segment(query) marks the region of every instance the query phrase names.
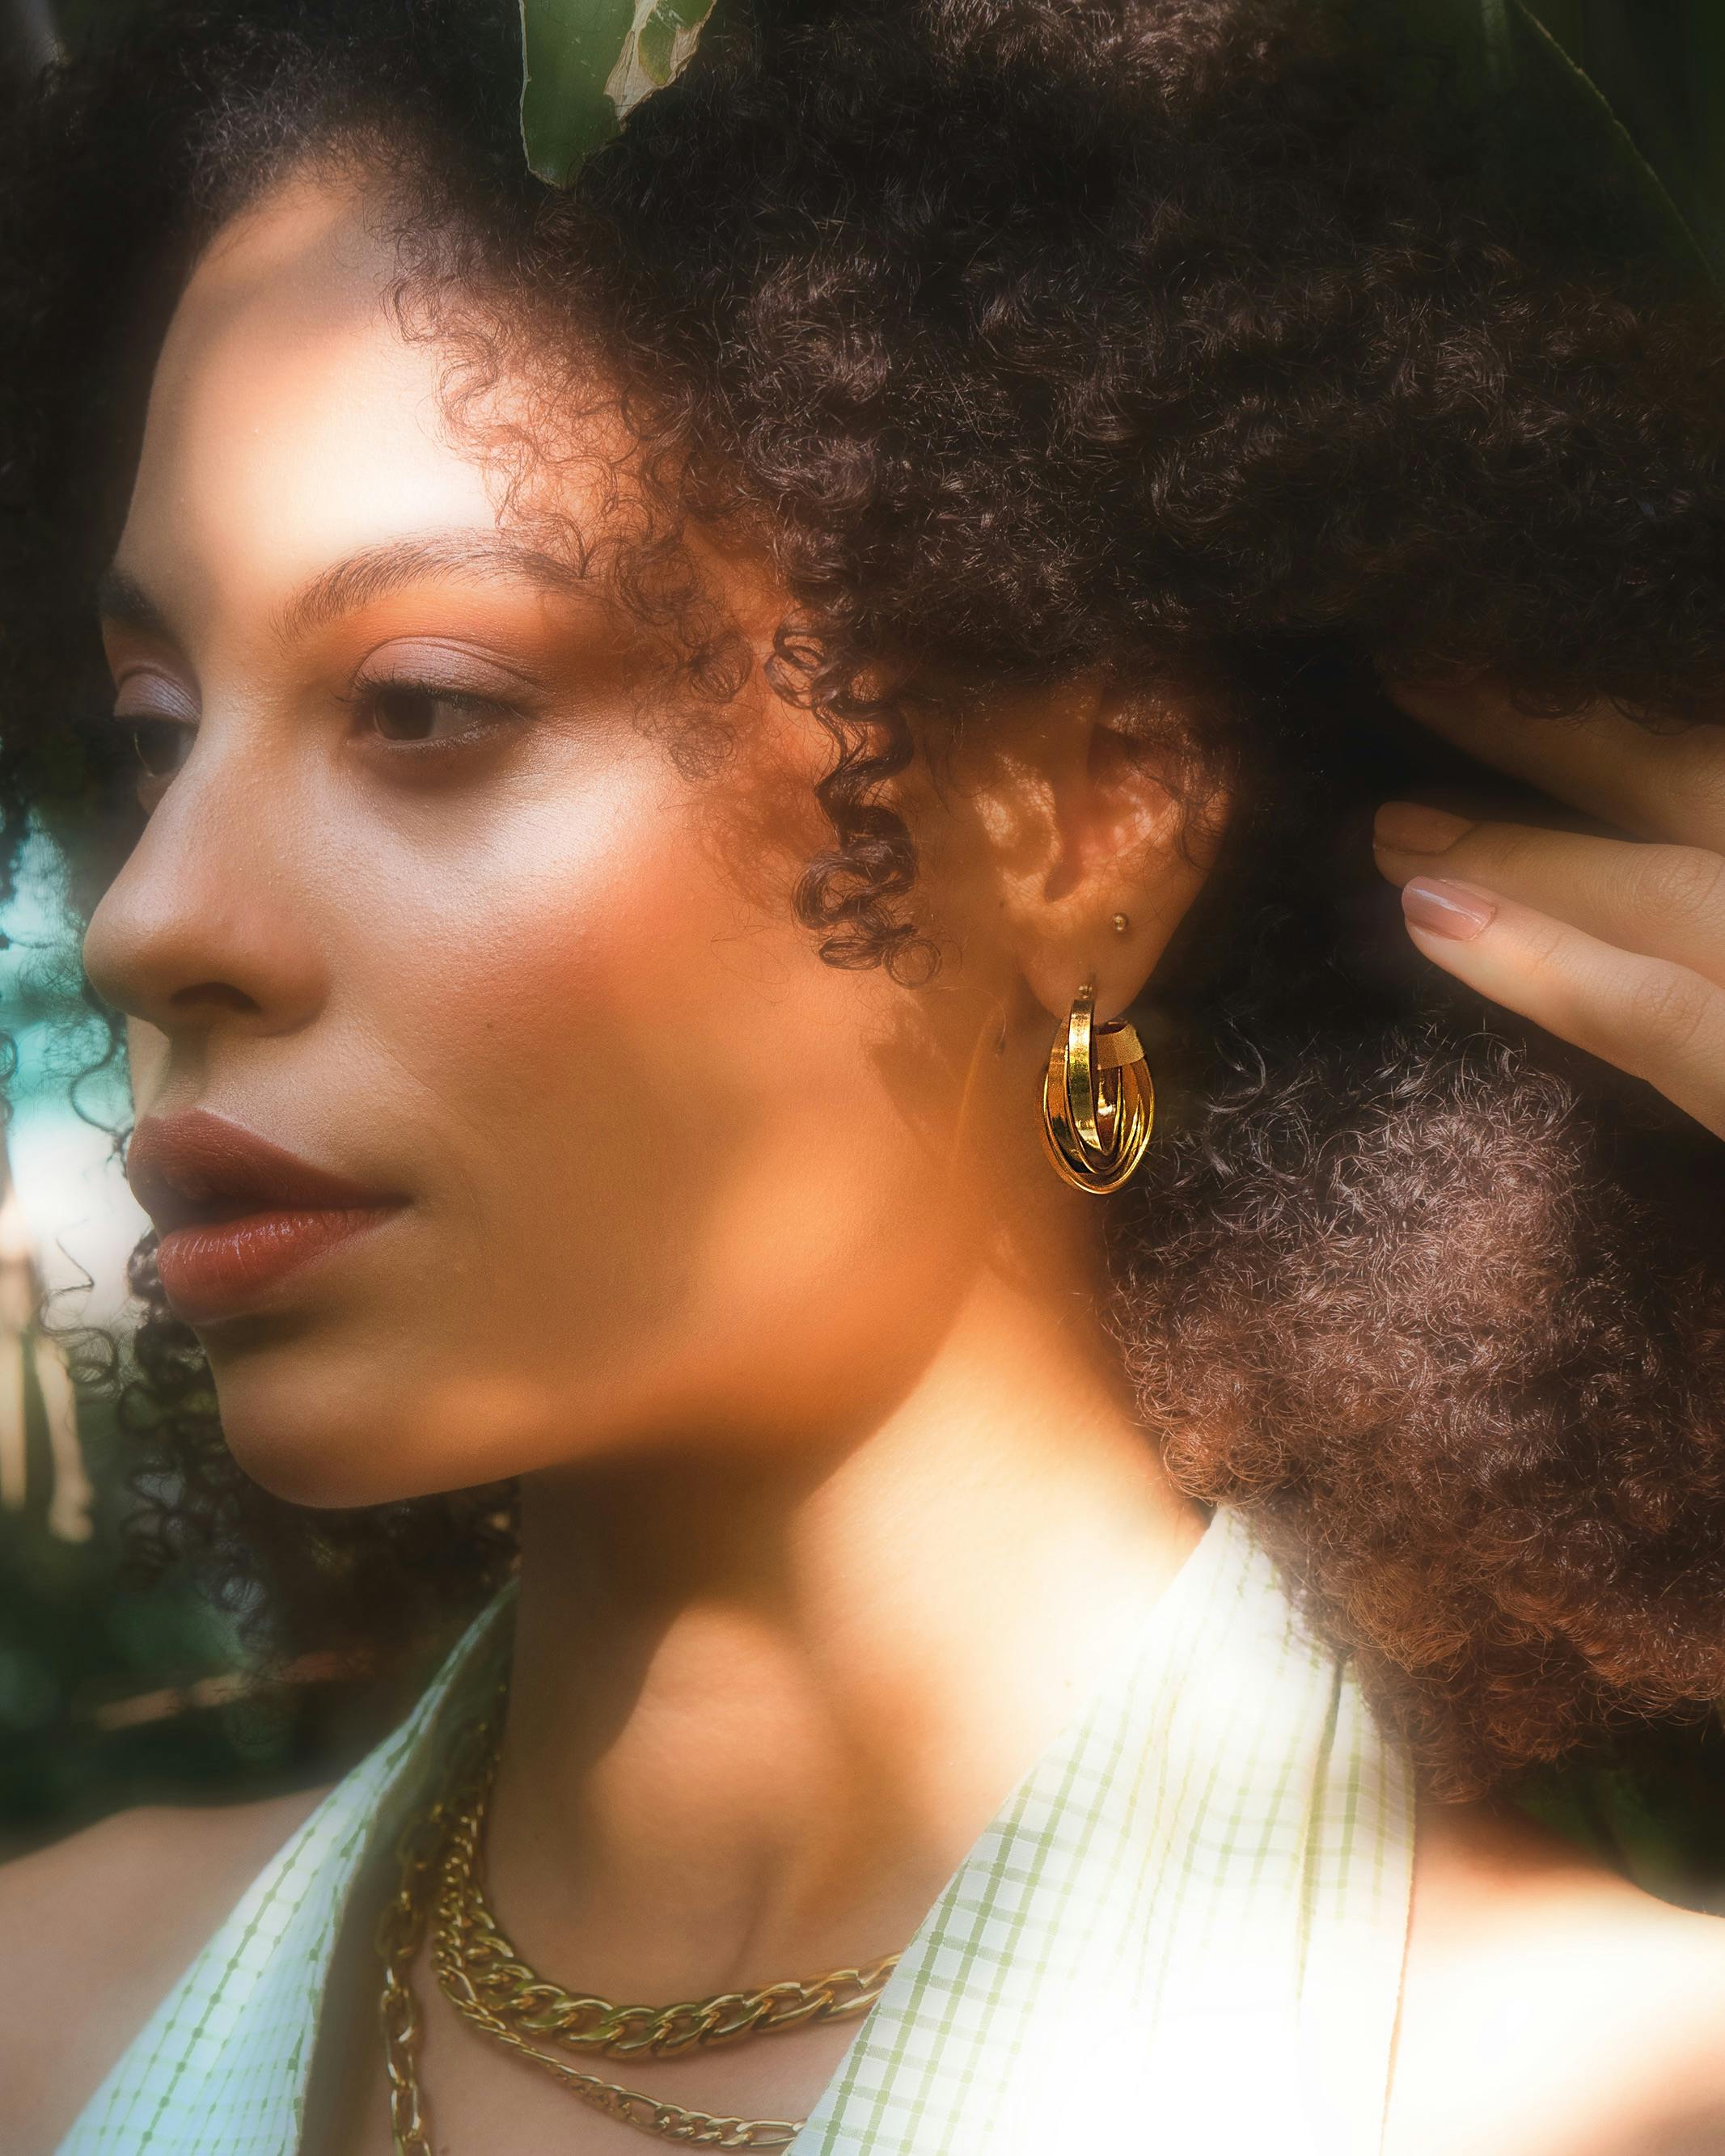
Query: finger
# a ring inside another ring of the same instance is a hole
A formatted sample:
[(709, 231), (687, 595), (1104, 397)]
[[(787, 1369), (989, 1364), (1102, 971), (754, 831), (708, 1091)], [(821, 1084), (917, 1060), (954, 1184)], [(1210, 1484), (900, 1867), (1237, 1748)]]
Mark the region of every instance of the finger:
[(1624, 830), (1725, 852), (1725, 727), (1707, 723), (1655, 732), (1603, 705), (1559, 717), (1528, 717), (1516, 711), (1504, 689), (1484, 677), (1462, 688), (1385, 681), (1386, 691), (1400, 708), (1478, 760)]
[(1725, 855), (1697, 848), (1604, 839), (1512, 824), (1477, 823), (1420, 804), (1394, 802), (1378, 811), (1373, 847), (1381, 871), (1398, 884), (1425, 873), (1470, 882), (1562, 920), (1608, 943), (1691, 968), (1725, 988)]
[(1423, 953), (1486, 998), (1514, 1010), (1553, 1034), (1648, 1082), (1717, 1135), (1725, 1136), (1725, 992), (1685, 967), (1617, 948), (1561, 921), (1468, 882), (1421, 875), (1403, 887), (1404, 911), (1411, 938)]

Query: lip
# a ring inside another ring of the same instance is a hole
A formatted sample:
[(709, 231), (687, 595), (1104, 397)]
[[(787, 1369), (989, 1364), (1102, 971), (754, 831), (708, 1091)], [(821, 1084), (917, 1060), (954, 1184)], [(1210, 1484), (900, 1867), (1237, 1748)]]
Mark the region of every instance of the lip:
[(234, 1315), (250, 1307), (283, 1276), (382, 1223), (408, 1201), (398, 1194), (378, 1190), (311, 1163), (211, 1111), (199, 1109), (140, 1119), (128, 1148), (126, 1174), (134, 1194), (158, 1230), (157, 1266), (164, 1292), (178, 1317), (193, 1322)]

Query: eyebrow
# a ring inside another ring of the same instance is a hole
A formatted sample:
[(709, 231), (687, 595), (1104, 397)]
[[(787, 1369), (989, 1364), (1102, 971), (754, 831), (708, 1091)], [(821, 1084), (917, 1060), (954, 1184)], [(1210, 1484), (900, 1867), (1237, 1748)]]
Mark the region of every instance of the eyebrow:
[(460, 533), (392, 541), (359, 552), (311, 579), (285, 608), (276, 626), (282, 640), (294, 641), (388, 593), (435, 575), (455, 572), (534, 584), (546, 590), (565, 592), (579, 584), (579, 571), (542, 551), (500, 539)]
[(97, 593), (98, 613), (103, 621), (171, 639), (171, 631), (163, 611), (135, 578), (116, 567), (110, 567), (100, 579)]
[[(276, 633), (283, 641), (294, 641), (395, 590), (434, 576), (454, 572), (534, 584), (542, 589), (566, 592), (580, 583), (580, 570), (542, 551), (500, 539), (460, 533), (392, 541), (364, 549), (315, 576), (288, 602), (275, 622)], [(107, 569), (98, 587), (98, 608), (104, 621), (174, 639), (166, 613), (134, 576), (116, 565)]]

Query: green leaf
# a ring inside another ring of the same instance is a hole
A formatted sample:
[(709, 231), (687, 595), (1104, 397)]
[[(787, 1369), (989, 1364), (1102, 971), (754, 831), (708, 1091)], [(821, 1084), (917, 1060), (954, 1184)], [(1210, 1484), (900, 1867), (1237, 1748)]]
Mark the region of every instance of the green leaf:
[(1651, 167), (1721, 284), (1725, 284), (1725, 9), (1716, 0), (1527, 0), (1528, 10), (1602, 92), (1645, 164)]
[(1522, 0), (1505, 0), (1512, 16), (1510, 54), (1512, 91), (1524, 82), (1537, 98), (1550, 97), (1553, 103), (1568, 95), (1580, 144), (1596, 141), (1599, 156), (1616, 167), (1643, 208), (1650, 234), (1676, 260), (1702, 279), (1720, 285), (1720, 276), (1656, 171), (1643, 153), (1599, 85)]
[(1705, 249), (1654, 164), (1582, 58), (1609, 59), (1611, 83), (1639, 91), (1637, 119), (1650, 110), (1666, 118), (1682, 94), (1696, 108), (1690, 131), (1711, 140), (1725, 124), (1725, 80), (1702, 85), (1655, 79), (1651, 61), (1687, 48), (1698, 58), (1706, 49), (1703, 19), (1683, 0), (1655, 8), (1645, 0), (1365, 0), (1368, 17), (1390, 5), (1418, 39), (1448, 49), (1459, 64), (1460, 80), (1500, 131), (1499, 146), (1508, 164), (1524, 172), (1530, 186), (1552, 195), (1573, 182), (1579, 201), (1597, 199), (1600, 178), (1614, 180), (1620, 215), (1599, 236), (1604, 244), (1662, 253), (1692, 280), (1725, 290), (1725, 254)]
[(531, 170), (554, 186), (565, 186), (585, 157), (617, 131), (618, 115), (605, 87), (633, 27), (634, 0), (521, 0), (524, 74), (521, 111), (523, 141)]
[(644, 97), (672, 80), (691, 55), (713, 0), (521, 0), (524, 73), (521, 110), (522, 140), (531, 170), (555, 187), (567, 185), (586, 157), (615, 134), (622, 120)]
[(668, 20), (662, 8), (657, 8), (641, 29), (637, 42), (637, 54), (642, 69), (656, 86), (664, 86), (671, 79), (673, 49), (676, 26)]

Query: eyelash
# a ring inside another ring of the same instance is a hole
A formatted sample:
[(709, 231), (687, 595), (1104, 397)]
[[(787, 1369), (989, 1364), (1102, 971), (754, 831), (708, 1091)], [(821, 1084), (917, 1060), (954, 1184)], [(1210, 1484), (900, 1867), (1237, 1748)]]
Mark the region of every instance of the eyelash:
[(513, 708), (494, 698), (432, 681), (403, 675), (361, 683), (351, 700), (356, 711), (374, 716), (382, 712), (389, 701), (418, 700), (433, 706), (446, 706), (474, 716), (477, 721), (454, 736), (441, 739), (376, 736), (398, 749), (405, 748), (423, 754), (451, 751), (483, 737), (519, 716)]
[[(369, 738), (387, 743), (392, 751), (424, 758), (459, 752), (519, 716), (513, 708), (495, 699), (434, 682), (403, 676), (361, 683), (349, 700), (352, 709), (368, 721), (384, 714), (389, 703), (416, 699), (427, 705), (447, 706), (475, 715), (477, 721), (451, 737), (392, 736), (362, 729)], [(179, 770), (197, 730), (192, 723), (150, 715), (118, 720), (117, 723), (131, 736), (135, 757), (141, 768), (140, 784), (165, 785)], [(159, 750), (171, 744), (182, 759), (162, 768), (151, 762), (151, 744)]]

